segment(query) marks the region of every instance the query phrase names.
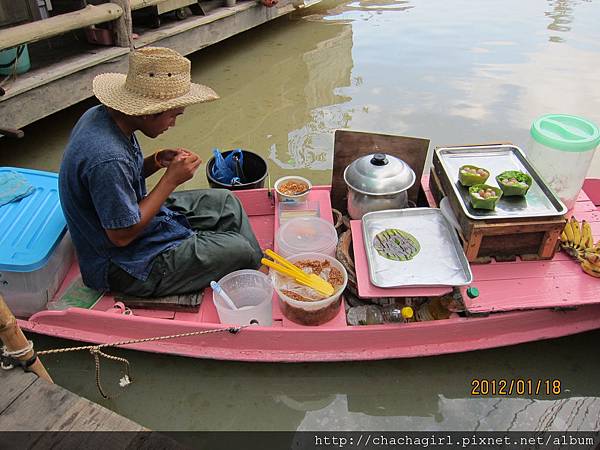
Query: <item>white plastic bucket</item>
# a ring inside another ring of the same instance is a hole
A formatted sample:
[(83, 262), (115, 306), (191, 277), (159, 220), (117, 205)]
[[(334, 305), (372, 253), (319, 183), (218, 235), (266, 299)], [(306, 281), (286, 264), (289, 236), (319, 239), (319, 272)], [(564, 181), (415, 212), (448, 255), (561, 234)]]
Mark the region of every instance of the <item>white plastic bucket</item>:
[(218, 293), (213, 290), (213, 302), (216, 308), (221, 323), (231, 325), (241, 325), (256, 324), (262, 326), (272, 326), (272, 308), (273, 288), (270, 278), (261, 272), (254, 270), (245, 269), (232, 272), (218, 281), (221, 287), (239, 309), (233, 311)]

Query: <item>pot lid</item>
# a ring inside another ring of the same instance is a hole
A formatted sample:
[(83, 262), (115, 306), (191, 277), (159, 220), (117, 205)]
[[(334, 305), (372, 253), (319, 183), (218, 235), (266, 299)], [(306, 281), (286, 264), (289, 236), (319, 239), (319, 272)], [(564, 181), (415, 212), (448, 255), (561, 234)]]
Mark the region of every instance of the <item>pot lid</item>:
[(415, 182), (416, 176), (413, 170), (402, 160), (394, 156), (381, 153), (377, 153), (364, 156), (352, 162), (344, 171), (344, 179), (347, 185), (360, 193), (374, 195), (387, 195), (399, 193), (408, 190)]

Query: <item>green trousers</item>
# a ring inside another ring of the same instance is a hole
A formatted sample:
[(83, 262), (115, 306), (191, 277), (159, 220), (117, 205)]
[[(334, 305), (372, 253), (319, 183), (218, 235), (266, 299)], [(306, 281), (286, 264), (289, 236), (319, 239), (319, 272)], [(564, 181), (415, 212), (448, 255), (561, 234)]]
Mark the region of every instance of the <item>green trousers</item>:
[(208, 189), (176, 192), (166, 201), (165, 206), (172, 210), (185, 215), (192, 227), (194, 234), (174, 248), (166, 251), (155, 258), (148, 278), (144, 281), (135, 278), (114, 264), (110, 263), (108, 278), (111, 291), (138, 297), (157, 297), (194, 292), (208, 286), (211, 280), (217, 280), (233, 271), (243, 269), (257, 269), (260, 265), (262, 252), (239, 200), (230, 191), (223, 189)]

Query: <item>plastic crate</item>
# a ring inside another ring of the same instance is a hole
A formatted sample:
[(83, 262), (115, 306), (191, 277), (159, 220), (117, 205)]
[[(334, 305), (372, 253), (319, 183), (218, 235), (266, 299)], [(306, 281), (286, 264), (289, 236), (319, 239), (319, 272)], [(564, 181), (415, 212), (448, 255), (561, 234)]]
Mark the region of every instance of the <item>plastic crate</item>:
[(0, 172), (15, 171), (21, 173), (37, 189), (32, 194), (18, 201), (0, 207), (0, 293), (4, 298), (12, 312), (18, 317), (28, 317), (36, 312), (45, 309), (48, 302), (54, 296), (65, 276), (73, 260), (74, 251), (71, 240), (66, 228), (66, 222), (60, 205), (58, 193), (58, 175), (54, 173), (19, 168), (1, 167)]

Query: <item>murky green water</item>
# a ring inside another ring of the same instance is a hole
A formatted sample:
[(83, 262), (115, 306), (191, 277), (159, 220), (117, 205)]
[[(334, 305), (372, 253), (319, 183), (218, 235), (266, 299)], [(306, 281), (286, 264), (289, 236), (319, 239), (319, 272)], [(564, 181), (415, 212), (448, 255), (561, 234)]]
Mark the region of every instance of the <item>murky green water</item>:
[[(551, 111), (583, 115), (600, 124), (600, 37), (598, 1), (491, 1), (481, 2), (431, 0), (391, 1), (326, 1), (298, 15), (275, 21), (192, 56), (195, 81), (211, 85), (222, 97), (221, 101), (189, 108), (176, 127), (153, 142), (143, 138), (145, 152), (168, 146), (185, 146), (208, 158), (213, 147), (224, 149), (243, 147), (267, 156), (273, 178), (300, 170), (316, 183), (328, 182), (332, 163), (333, 129), (344, 128), (431, 138), (432, 146), (508, 140), (526, 148), (530, 123), (535, 117)], [(292, 430), (296, 429), (449, 430), (600, 429), (600, 360), (597, 356), (600, 331), (557, 340), (465, 354), (407, 360), (337, 364), (249, 364), (196, 360), (121, 351), (132, 363), (135, 383), (114, 400), (102, 401), (94, 385), (92, 358), (85, 354), (69, 354), (44, 360), (58, 383), (153, 429), (204, 430)], [(27, 137), (19, 141), (0, 141), (2, 164), (56, 171), (70, 129), (90, 101), (26, 128)], [(470, 396), (472, 378), (507, 378), (560, 379), (563, 389), (558, 397), (483, 398)], [(117, 391), (118, 368), (111, 363), (102, 363), (106, 390)], [(42, 337), (36, 338), (37, 348), (59, 347), (69, 343)], [(203, 168), (184, 188), (206, 187)], [(597, 155), (590, 174), (600, 177), (600, 160)]]

